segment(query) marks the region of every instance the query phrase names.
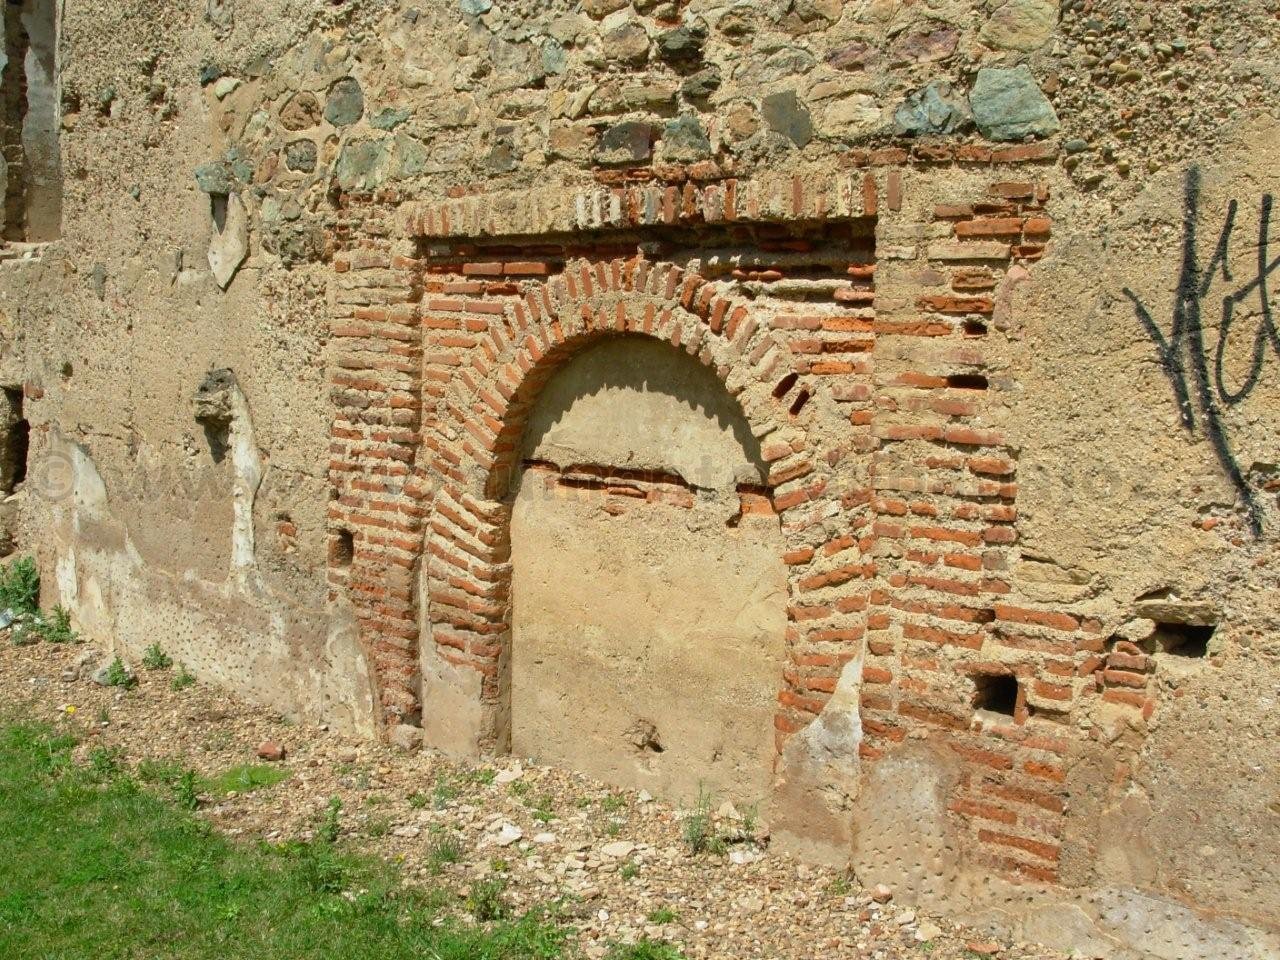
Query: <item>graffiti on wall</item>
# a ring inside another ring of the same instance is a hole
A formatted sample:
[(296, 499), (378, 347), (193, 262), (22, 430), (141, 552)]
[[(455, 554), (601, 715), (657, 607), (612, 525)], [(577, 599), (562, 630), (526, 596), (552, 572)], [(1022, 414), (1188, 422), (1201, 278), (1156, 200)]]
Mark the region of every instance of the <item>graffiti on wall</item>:
[[(1200, 170), (1193, 166), (1188, 170), (1185, 181), (1182, 258), (1170, 324), (1163, 330), (1147, 306), (1127, 287), (1123, 291), (1134, 307), (1137, 317), (1155, 345), (1162, 368), (1171, 383), (1184, 429), (1194, 433), (1198, 425), (1210, 442), (1218, 462), (1240, 496), (1253, 535), (1262, 533), (1263, 513), (1258, 494), (1236, 460), (1224, 421), (1224, 412), (1246, 400), (1260, 383), (1269, 347), (1280, 357), (1280, 341), (1273, 317), (1268, 285), (1270, 276), (1280, 265), (1280, 257), (1269, 259), (1269, 230), (1274, 198), (1269, 193), (1261, 199), (1255, 263), (1245, 276), (1235, 276), (1229, 263), (1239, 203), (1234, 199), (1229, 202), (1226, 217), (1207, 262), (1202, 260), (1198, 234)], [(1242, 322), (1256, 324), (1242, 372), (1236, 371), (1234, 385), (1227, 383), (1226, 352), (1233, 327)], [(1233, 285), (1222, 295), (1216, 344), (1206, 343), (1204, 319), (1206, 311), (1214, 309), (1209, 293), (1218, 279)]]

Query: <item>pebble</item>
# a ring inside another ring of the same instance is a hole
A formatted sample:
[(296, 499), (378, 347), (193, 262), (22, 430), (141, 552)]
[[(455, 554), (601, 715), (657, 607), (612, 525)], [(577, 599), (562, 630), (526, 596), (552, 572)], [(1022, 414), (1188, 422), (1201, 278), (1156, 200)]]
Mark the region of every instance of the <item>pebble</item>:
[(511, 845), (520, 840), (524, 835), (523, 830), (519, 827), (509, 822), (503, 823), (494, 841), (499, 846), (506, 847)]

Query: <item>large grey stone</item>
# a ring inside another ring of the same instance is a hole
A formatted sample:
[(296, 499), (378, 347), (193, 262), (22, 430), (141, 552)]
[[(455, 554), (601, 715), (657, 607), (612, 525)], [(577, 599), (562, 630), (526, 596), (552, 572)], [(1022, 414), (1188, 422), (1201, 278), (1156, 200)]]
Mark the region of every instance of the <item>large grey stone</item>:
[(290, 142), (285, 149), (285, 162), (289, 170), (310, 173), (315, 170), (317, 162), (317, 146), (312, 140), (300, 139)]
[(370, 123), (374, 128), (389, 131), (406, 122), (411, 116), (411, 112), (404, 108), (386, 107), (371, 119)]
[(774, 131), (788, 138), (798, 146), (803, 147), (813, 138), (813, 126), (810, 114), (806, 106), (801, 103), (794, 90), (786, 90), (766, 96), (762, 101), (761, 112), (766, 124)]
[(657, 49), (660, 57), (669, 62), (686, 62), (695, 61), (701, 58), (703, 46), (706, 38), (706, 32), (704, 28), (680, 26), (664, 32), (657, 38)]
[(1060, 127), (1058, 117), (1026, 65), (1010, 68), (984, 68), (979, 71), (969, 98), (974, 118), (982, 134), (989, 139), (999, 141), (1019, 141), (1027, 136), (1044, 137), (1055, 133)]
[(596, 161), (602, 164), (619, 165), (636, 164), (648, 161), (652, 155), (653, 137), (654, 133), (653, 128), (649, 123), (640, 121), (625, 121), (609, 128), (602, 137), (595, 153)]
[(329, 123), (339, 127), (354, 124), (362, 117), (364, 110), (364, 95), (360, 84), (355, 78), (345, 77), (338, 80), (330, 87), (324, 111), (324, 117)]
[(663, 160), (674, 162), (693, 162), (711, 157), (711, 145), (707, 134), (698, 118), (692, 115), (685, 115), (667, 123), (663, 131), (660, 154)]
[(348, 142), (344, 147), (336, 163), (335, 173), (340, 186), (347, 190), (369, 191), (374, 189), (383, 183), (386, 177), (387, 151), (385, 142), (379, 140), (359, 139)]
[(690, 99), (699, 99), (707, 97), (720, 87), (722, 80), (719, 69), (714, 66), (709, 66), (689, 76), (681, 86), (681, 92)]
[(212, 195), (226, 195), (232, 193), (237, 187), (236, 178), (230, 163), (223, 161), (212, 161), (199, 165), (194, 172), (195, 178), (199, 187), (204, 193)]
[(950, 84), (944, 81), (936, 81), (912, 94), (899, 106), (894, 115), (895, 132), (904, 136), (918, 136), (957, 133), (972, 123), (972, 115), (965, 97), (953, 90)]

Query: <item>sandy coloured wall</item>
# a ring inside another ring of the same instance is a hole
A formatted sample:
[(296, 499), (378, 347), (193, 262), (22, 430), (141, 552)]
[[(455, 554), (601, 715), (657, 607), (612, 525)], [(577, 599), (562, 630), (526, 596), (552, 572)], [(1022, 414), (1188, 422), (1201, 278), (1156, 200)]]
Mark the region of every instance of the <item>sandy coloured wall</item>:
[[(761, 441), (827, 444), (806, 477), (766, 478), (775, 503), (823, 478), (821, 505), (780, 506), (772, 527), (755, 515), (713, 543), (657, 512), (609, 517), (617, 565), (662, 549), (709, 553), (761, 589), (772, 530), (784, 539), (788, 585), (781, 695), (766, 728), (732, 739), (745, 753), (758, 736), (776, 752), (775, 824), (810, 819), (838, 851), (868, 880), (913, 877), (916, 889), (1034, 938), (1170, 958), (1274, 955), (1279, 825), (1275, 417), (1280, 401), (1267, 252), (1277, 135), (1274, 11), (1258, 3), (1144, 4), (1122, 0), (653, 2), (214, 2), (67, 0), (60, 19), (62, 234), (49, 245), (6, 244), (0, 264), (0, 385), (21, 389), (33, 439), (28, 482), (19, 496), (24, 546), (39, 555), (48, 600), (66, 603), (84, 633), (133, 657), (157, 640), (194, 671), (290, 713), (466, 752), (519, 730), (520, 696), (502, 707), (501, 685), (523, 669), (501, 642), (458, 650), (425, 595), (452, 485), (481, 492), (464, 565), (510, 578), (467, 579), (469, 604), (521, 637), (521, 586), (544, 624), (609, 625), (550, 586), (553, 559), (589, 550), (597, 516), (576, 500), (516, 505), (510, 544), (478, 478), (440, 457), (479, 444), (464, 413), (486, 407), (504, 444), (516, 424), (470, 358), (517, 347), (500, 338), (513, 303), (578, 262), (634, 257), (678, 265), (756, 320), (747, 353), (773, 336), (798, 378), (775, 403), (783, 367), (746, 392)], [(1024, 714), (994, 725), (972, 708), (981, 670), (1018, 671)], [(236, 375), (213, 437), (196, 417), (199, 386), (218, 368)], [(1161, 645), (1168, 630), (1215, 625), (1203, 657), (1182, 657)], [(765, 354), (714, 372), (732, 393), (772, 359)], [(766, 669), (755, 659), (735, 671), (759, 712)], [(677, 447), (659, 447), (648, 462), (692, 482)], [(829, 635), (794, 615), (844, 601)], [(681, 619), (728, 617), (743, 597), (724, 595)], [(524, 562), (531, 527), (565, 544)], [(742, 195), (739, 228), (720, 222), (733, 183)], [(351, 569), (334, 550), (343, 530), (357, 533)], [(618, 577), (620, 608), (635, 602), (641, 579)], [(820, 579), (857, 566), (857, 583)]]

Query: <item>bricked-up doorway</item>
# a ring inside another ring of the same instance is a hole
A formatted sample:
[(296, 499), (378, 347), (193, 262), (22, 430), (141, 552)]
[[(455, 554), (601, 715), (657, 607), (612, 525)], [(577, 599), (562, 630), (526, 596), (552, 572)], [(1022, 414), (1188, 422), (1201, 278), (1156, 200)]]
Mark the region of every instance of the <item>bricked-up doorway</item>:
[[(510, 749), (511, 502), (529, 410), (562, 365), (603, 338), (636, 333), (679, 348), (716, 375), (758, 437), (787, 567), (786, 647), (773, 721), (776, 753), (770, 834), (794, 851), (845, 863), (868, 811), (902, 807), (865, 790), (871, 772), (908, 772), (922, 737), (941, 749), (941, 770), (960, 764), (954, 790), (934, 798), (960, 849), (1000, 872), (1055, 879), (1066, 798), (1063, 754), (1075, 711), (1090, 704), (1089, 658), (1102, 649), (1100, 621), (1020, 596), (1009, 572), (1017, 561), (1017, 450), (1006, 437), (1018, 384), (989, 354), (1017, 329), (1016, 314), (997, 310), (998, 294), (1046, 250), (1048, 190), (1032, 167), (1057, 156), (1052, 144), (947, 148), (858, 152), (847, 172), (801, 167), (782, 175), (708, 182), (626, 181), (499, 192), (459, 186), (447, 199), (349, 198), (344, 210), (353, 233), (334, 262), (330, 535), (350, 564), (329, 566), (330, 585), (354, 609), (389, 735), (471, 757)], [(979, 694), (983, 676), (1012, 674), (1027, 710), (994, 711), (1004, 700)], [(1146, 711), (1153, 701), (1139, 692), (1106, 690), (1104, 701)], [(988, 818), (992, 798), (1016, 808)]]
[(549, 381), (530, 411), (520, 452), (523, 466), (514, 494), (512, 518), (512, 641), (509, 681), (513, 752), (581, 771), (619, 785), (691, 800), (702, 788), (741, 803), (757, 804), (768, 799), (774, 749), (773, 722), (785, 654), (787, 582), (782, 535), (765, 487), (768, 470), (749, 424), (714, 372), (668, 342), (634, 335), (606, 337), (568, 360)]
[[(774, 751), (800, 722), (791, 718), (798, 711), (818, 712), (824, 699), (810, 690), (835, 687), (835, 674), (860, 656), (867, 597), (866, 571), (853, 542), (837, 544), (815, 562), (809, 542), (818, 522), (843, 510), (840, 492), (849, 480), (831, 483), (832, 466), (849, 453), (848, 422), (840, 404), (804, 373), (850, 368), (850, 361), (793, 355), (786, 339), (763, 327), (751, 301), (717, 295), (721, 287), (678, 265), (635, 257), (611, 260), (568, 260), (558, 275), (524, 288), (522, 298), (500, 305), (502, 319), (486, 321), (488, 341), (466, 355), (469, 368), (458, 369), (444, 353), (426, 353), (455, 369), (441, 370), (439, 420), (427, 429), (428, 473), (435, 479), (424, 566), (421, 665), (422, 724), (427, 742), (461, 753), (503, 752), (512, 748), (511, 500), (525, 455), (523, 444), (532, 411), (547, 384), (579, 353), (620, 334), (649, 338), (700, 366), (741, 413), (765, 482), (734, 491), (749, 509), (774, 511), (782, 517), (777, 562), (786, 565), (786, 649), (773, 702)], [(488, 303), (443, 297), (426, 297), (425, 324), (464, 323), (467, 310), (487, 310)], [(856, 351), (857, 334), (844, 332), (840, 344)], [(819, 420), (831, 423), (831, 430), (809, 430)], [(643, 723), (633, 734), (646, 750)]]

